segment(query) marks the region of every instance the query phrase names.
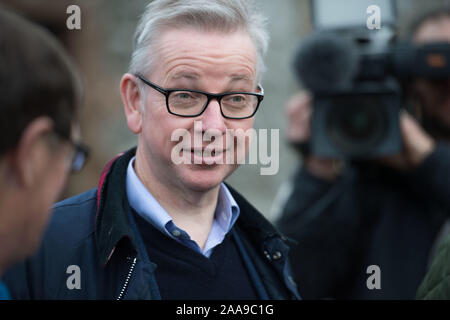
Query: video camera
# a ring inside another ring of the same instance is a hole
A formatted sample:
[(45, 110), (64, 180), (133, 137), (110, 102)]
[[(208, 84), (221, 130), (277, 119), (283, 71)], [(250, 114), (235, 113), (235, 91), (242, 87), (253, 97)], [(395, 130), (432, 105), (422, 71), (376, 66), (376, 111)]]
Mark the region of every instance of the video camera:
[[(316, 30), (302, 42), (294, 57), (294, 68), (302, 84), (313, 93), (314, 99), (312, 121), (312, 137), (309, 148), (312, 154), (325, 157), (340, 157), (363, 159), (398, 153), (402, 150), (402, 143), (399, 125), (399, 113), (404, 103), (403, 84), (418, 77), (434, 79), (448, 78), (450, 74), (450, 43), (436, 43), (420, 46), (416, 46), (409, 41), (399, 42), (395, 39), (396, 8), (393, 1), (359, 0), (316, 0), (311, 2), (313, 24)], [(374, 4), (377, 8), (381, 25), (374, 29), (369, 28), (367, 11)]]

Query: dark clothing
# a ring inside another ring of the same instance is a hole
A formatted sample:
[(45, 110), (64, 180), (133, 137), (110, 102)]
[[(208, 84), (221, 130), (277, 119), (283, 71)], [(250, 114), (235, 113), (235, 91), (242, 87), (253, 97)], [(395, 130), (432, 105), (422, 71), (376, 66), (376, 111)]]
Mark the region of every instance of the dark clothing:
[[(54, 213), (49, 227), (44, 236), (42, 246), (36, 256), (18, 265), (7, 273), (4, 280), (10, 289), (12, 298), (17, 299), (162, 299), (155, 274), (158, 267), (148, 256), (140, 233), (137, 228), (126, 194), (125, 187), (127, 165), (135, 153), (134, 149), (110, 161), (101, 175), (99, 186), (95, 189), (58, 203), (54, 208)], [(241, 214), (235, 225), (233, 236), (242, 259), (259, 297), (266, 299), (290, 299), (299, 297), (291, 277), (287, 256), (289, 248), (280, 235), (266, 219), (230, 186), (230, 190), (241, 210)], [(277, 253), (282, 256), (278, 259), (272, 259)], [(77, 275), (81, 285), (77, 288)], [(73, 266), (79, 267), (77, 274)]]
[(432, 265), (429, 271), (421, 284), (417, 293), (417, 299), (434, 300), (450, 300), (450, 237), (449, 235), (439, 247)]
[[(347, 167), (338, 180), (332, 183), (316, 178), (303, 169), (297, 174), (293, 191), (286, 205), (278, 226), (282, 232), (298, 241), (298, 245), (291, 250), (291, 260), (295, 279), (301, 289), (303, 298), (308, 299), (333, 298), (340, 299), (413, 299), (419, 285), (425, 274), (434, 241), (450, 210), (450, 146), (438, 143), (434, 152), (413, 172), (401, 173), (392, 169), (359, 164)], [(380, 266), (381, 289), (368, 290), (367, 281), (373, 272), (368, 273), (367, 268), (372, 265)]]
[(10, 300), (10, 294), (8, 289), (3, 282), (0, 281), (0, 300)]
[(176, 299), (201, 300), (224, 299), (247, 300), (260, 298), (252, 285), (250, 277), (240, 257), (239, 251), (231, 235), (234, 231), (234, 228), (227, 235), (221, 244), (216, 247), (209, 259), (200, 253), (193, 250), (164, 234), (141, 217), (135, 213), (136, 222), (142, 236), (149, 258), (159, 267), (154, 271), (162, 299)]

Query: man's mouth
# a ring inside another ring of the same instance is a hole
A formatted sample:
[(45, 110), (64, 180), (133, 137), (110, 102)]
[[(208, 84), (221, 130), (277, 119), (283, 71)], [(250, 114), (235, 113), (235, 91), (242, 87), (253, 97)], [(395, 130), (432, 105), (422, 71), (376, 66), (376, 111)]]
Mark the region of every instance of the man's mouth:
[(204, 148), (194, 149), (196, 148), (187, 148), (183, 149), (184, 155), (190, 158), (191, 164), (202, 165), (214, 165), (223, 164), (227, 161), (224, 160), (224, 156), (227, 151), (226, 149)]
[(202, 157), (213, 157), (221, 155), (226, 152), (226, 150), (208, 149), (184, 149), (184, 151), (187, 151), (192, 153), (197, 156)]

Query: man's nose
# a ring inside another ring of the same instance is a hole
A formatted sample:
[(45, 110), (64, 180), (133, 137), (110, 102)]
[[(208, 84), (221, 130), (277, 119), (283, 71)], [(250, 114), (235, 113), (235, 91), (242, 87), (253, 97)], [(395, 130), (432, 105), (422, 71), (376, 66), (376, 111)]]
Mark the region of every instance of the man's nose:
[(225, 120), (221, 113), (220, 107), (219, 103), (217, 99), (211, 99), (206, 109), (200, 117), (199, 121), (202, 121), (202, 126), (203, 130), (215, 130), (219, 131), (223, 133), (226, 131)]

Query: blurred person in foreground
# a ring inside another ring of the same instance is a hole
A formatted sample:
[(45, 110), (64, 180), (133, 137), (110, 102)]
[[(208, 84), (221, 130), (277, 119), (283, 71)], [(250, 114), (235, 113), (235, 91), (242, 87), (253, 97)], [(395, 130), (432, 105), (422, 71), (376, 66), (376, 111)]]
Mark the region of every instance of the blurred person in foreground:
[[(147, 6), (138, 25), (135, 36), (135, 45), (129, 71), (121, 79), (120, 90), (129, 129), (138, 136), (138, 146), (113, 159), (104, 169), (97, 188), (56, 204), (55, 215), (38, 256), (17, 267), (7, 278), (14, 298), (31, 299), (286, 299), (299, 298), (288, 266), (288, 247), (283, 238), (266, 219), (237, 192), (223, 182), (239, 165), (234, 161), (221, 161), (239, 148), (249, 149), (246, 142), (232, 144), (236, 137), (226, 138), (238, 129), (246, 130), (253, 127), (254, 116), (263, 97), (263, 90), (259, 83), (263, 67), (262, 58), (267, 46), (267, 36), (262, 18), (248, 0), (155, 0)], [(192, 140), (200, 137), (200, 145)]]
[[(40, 27), (0, 7), (0, 181), (0, 276), (14, 263), (31, 255), (38, 249), (45, 227), (50, 216), (51, 207), (61, 193), (72, 164), (80, 166), (79, 150), (77, 146), (76, 118), (80, 102), (81, 88), (79, 79), (71, 62), (62, 48), (51, 35)], [(0, 299), (7, 299), (9, 295), (7, 287), (0, 282)]]
[[(288, 121), (288, 139), (303, 155), (303, 165), (294, 178), (288, 199), (277, 223), (282, 232), (298, 241), (298, 245), (290, 253), (294, 276), (305, 299), (333, 298), (338, 299), (413, 299), (434, 255), (436, 247), (446, 232), (446, 220), (450, 211), (450, 80), (432, 82), (425, 79), (416, 79), (411, 85), (411, 94), (420, 107), (420, 114), (416, 119), (404, 110), (400, 116), (400, 126), (403, 142), (403, 150), (401, 154), (359, 163), (321, 158), (310, 153), (305, 143), (309, 140), (313, 97), (306, 90), (294, 95), (287, 105)], [(436, 11), (428, 14), (419, 19), (412, 30), (413, 41), (417, 44), (441, 41), (450, 42), (450, 11)], [(369, 288), (370, 278), (374, 271), (373, 266), (379, 267), (379, 288)]]

